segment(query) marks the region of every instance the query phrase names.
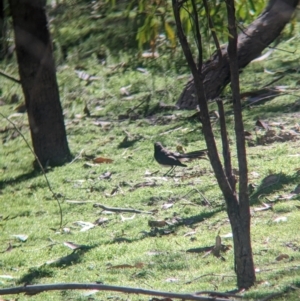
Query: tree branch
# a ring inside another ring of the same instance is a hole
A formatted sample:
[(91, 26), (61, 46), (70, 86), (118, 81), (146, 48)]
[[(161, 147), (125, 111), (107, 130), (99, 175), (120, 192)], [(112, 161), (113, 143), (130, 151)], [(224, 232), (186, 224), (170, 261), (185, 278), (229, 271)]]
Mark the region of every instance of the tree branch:
[[(197, 67), (193, 59), (193, 57), (182, 27), (180, 16), (180, 5), (178, 0), (172, 0), (173, 9), (174, 13), (178, 36), (185, 56), (188, 64), (191, 70), (194, 79), (197, 97), (200, 108), (201, 119), (203, 127), (203, 132), (207, 146), (208, 150), (208, 155), (216, 177), (219, 185), (225, 197), (231, 200), (234, 193), (224, 172), (218, 153), (214, 136), (212, 129), (206, 97), (204, 89), (202, 68), (197, 69)], [(202, 48), (201, 39), (195, 42)], [(199, 62), (199, 66), (202, 66), (202, 62)], [(193, 2), (195, 0), (190, 0)], [(194, 3), (193, 7), (196, 5)]]
[[(230, 301), (228, 297), (222, 298), (210, 297), (198, 296), (201, 294), (214, 293), (218, 296), (218, 292), (198, 292), (194, 294), (182, 293), (175, 293), (167, 292), (152, 290), (148, 290), (137, 288), (115, 286), (96, 284), (69, 283), (68, 283), (63, 283), (59, 284), (30, 285), (3, 289), (0, 289), (0, 295), (17, 294), (24, 293), (27, 295), (33, 295), (47, 291), (60, 290), (88, 290), (111, 291), (115, 291), (123, 293), (137, 294), (157, 296), (180, 299), (185, 300), (208, 301)], [(220, 293), (221, 296), (225, 294)]]
[(229, 32), (228, 39), (229, 40), (228, 47), (228, 53), (230, 65), (231, 85), (233, 100), (235, 127), (236, 139), (237, 153), (239, 169), (239, 197), (240, 205), (247, 210), (249, 210), (248, 183), (248, 173), (246, 151), (244, 128), (242, 114), (242, 109), (240, 95), (239, 73), (239, 69), (237, 51), (237, 45), (238, 37), (236, 25), (235, 10), (234, 4), (234, 0), (226, 0), (227, 13), (228, 17), (228, 28)]

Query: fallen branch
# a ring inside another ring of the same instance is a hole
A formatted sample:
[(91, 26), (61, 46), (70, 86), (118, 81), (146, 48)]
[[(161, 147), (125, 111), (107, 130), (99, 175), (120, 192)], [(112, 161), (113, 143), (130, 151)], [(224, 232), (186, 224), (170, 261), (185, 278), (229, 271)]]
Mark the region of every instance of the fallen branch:
[[(31, 285), (8, 288), (4, 289), (0, 289), (0, 295), (4, 295), (25, 293), (27, 295), (34, 295), (43, 292), (47, 291), (60, 290), (88, 290), (111, 291), (115, 291), (124, 293), (139, 294), (156, 296), (160, 296), (169, 298), (173, 298), (185, 300), (211, 301), (230, 301), (228, 298), (224, 299), (222, 298), (198, 296), (202, 293), (200, 292), (195, 293), (197, 294), (179, 293), (164, 292), (162, 291), (148, 290), (137, 288), (123, 287), (117, 286), (113, 286), (98, 284), (92, 284), (70, 283), (63, 283), (59, 284), (32, 285)], [(204, 294), (211, 293), (218, 294), (217, 292), (203, 292)]]
[(137, 210), (139, 209), (124, 208), (108, 207), (99, 203), (96, 203), (92, 206), (95, 208), (99, 207), (103, 209), (104, 210), (115, 212), (126, 212), (131, 213), (148, 214), (153, 214), (153, 212), (147, 211)]

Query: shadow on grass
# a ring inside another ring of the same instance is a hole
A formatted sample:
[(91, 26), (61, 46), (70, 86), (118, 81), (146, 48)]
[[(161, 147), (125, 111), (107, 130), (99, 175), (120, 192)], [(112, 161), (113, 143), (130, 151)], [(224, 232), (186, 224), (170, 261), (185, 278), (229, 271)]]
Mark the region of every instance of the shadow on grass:
[(28, 180), (42, 175), (41, 171), (33, 170), (29, 172), (28, 173), (17, 176), (17, 177), (6, 180), (5, 179), (0, 181), (0, 190), (6, 187), (11, 185), (18, 184), (21, 182), (26, 181)]
[(251, 205), (256, 204), (260, 202), (259, 200), (260, 196), (265, 195), (263, 196), (268, 195), (280, 190), (286, 185), (291, 184), (295, 184), (295, 185), (299, 184), (300, 176), (300, 174), (296, 173), (292, 175), (287, 175), (283, 173), (278, 173), (280, 174), (276, 174), (272, 175), (273, 178), (277, 177), (278, 180), (274, 181), (274, 183), (270, 182), (271, 183), (264, 184), (264, 182), (269, 176), (263, 179), (261, 183), (257, 189), (250, 196), (250, 203)]
[(150, 231), (145, 230), (140, 232), (142, 235), (135, 238), (117, 237), (114, 239), (106, 242), (106, 244), (123, 243), (131, 243), (139, 241), (146, 238), (153, 237), (158, 237), (168, 235), (175, 233), (178, 228), (184, 226), (188, 226), (196, 224), (202, 222), (207, 219), (224, 210), (224, 206), (211, 210), (213, 211), (207, 212), (201, 213), (201, 214), (184, 218), (178, 218), (174, 223), (170, 222), (170, 224), (167, 224), (163, 227), (159, 228), (154, 226), (150, 228)]
[(49, 277), (53, 277), (55, 273), (54, 269), (52, 268), (62, 268), (76, 264), (82, 263), (81, 262), (82, 258), (84, 254), (85, 253), (90, 250), (98, 246), (99, 245), (95, 245), (91, 246), (80, 246), (80, 249), (74, 251), (70, 254), (66, 256), (61, 257), (55, 260), (48, 262), (42, 266), (30, 268), (27, 273), (26, 273), (16, 282), (19, 284), (33, 284), (37, 282), (37, 280), (42, 278)]
[[(245, 299), (266, 300), (277, 300), (277, 298), (285, 296), (284, 300), (299, 300), (299, 293), (298, 291), (300, 287), (300, 279), (296, 279), (291, 282), (291, 283), (286, 285), (282, 285), (280, 290), (276, 290), (276, 292), (272, 293), (264, 291), (261, 292), (257, 291), (252, 292), (250, 291), (245, 297)], [(299, 272), (299, 267), (292, 267), (291, 270), (285, 269), (287, 270), (281, 270), (275, 273), (273, 277), (272, 276), (273, 279), (267, 279), (272, 281), (274, 278), (278, 282), (282, 278), (284, 274), (289, 276), (291, 272), (292, 268), (293, 270), (298, 270)], [(282, 300), (284, 299), (279, 299)]]

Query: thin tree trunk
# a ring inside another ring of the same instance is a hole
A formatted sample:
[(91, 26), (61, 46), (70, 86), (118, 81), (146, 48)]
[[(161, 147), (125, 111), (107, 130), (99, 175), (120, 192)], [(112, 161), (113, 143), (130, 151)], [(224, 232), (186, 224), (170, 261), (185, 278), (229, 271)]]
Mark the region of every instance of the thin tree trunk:
[(5, 28), (4, 11), (4, 0), (0, 0), (0, 60), (3, 59), (5, 52), (5, 40), (4, 42), (5, 34)]
[[(239, 69), (246, 67), (251, 61), (261, 55), (262, 51), (267, 47), (278, 37), (285, 26), (290, 20), (293, 13), (300, 0), (269, 0), (269, 1), (263, 13), (242, 32), (238, 35), (238, 63)], [(223, 90), (230, 81), (230, 73), (229, 60), (227, 50), (227, 46), (222, 46), (222, 64), (218, 65), (218, 53), (215, 53), (202, 67), (202, 73), (205, 74), (204, 85), (206, 97), (207, 100), (214, 99), (219, 96)], [(194, 80), (190, 80), (187, 84), (179, 98), (176, 104), (180, 109), (195, 109), (198, 104), (194, 82)]]
[(236, 204), (236, 200), (230, 201), (227, 200), (227, 211), (230, 221), (233, 233), (234, 247), (235, 269), (237, 276), (237, 284), (239, 288), (248, 288), (254, 285), (256, 279), (255, 274), (251, 242), (250, 226), (251, 222), (250, 207), (248, 191), (248, 173), (244, 127), (242, 115), (242, 109), (240, 96), (239, 73), (239, 69), (237, 49), (238, 36), (237, 34), (235, 14), (234, 0), (226, 0), (227, 13), (228, 17), (228, 28), (229, 34), (228, 39), (229, 41), (227, 50), (229, 59), (231, 88), (233, 100), (235, 127), (236, 143), (239, 171), (239, 192), (238, 201)]
[(9, 0), (13, 21), (17, 57), (19, 68), (19, 72), (27, 109), (32, 140), (34, 150), (42, 165), (50, 164), (51, 166), (60, 165), (69, 160), (71, 156), (68, 146), (62, 111), (56, 77), (55, 65), (52, 53), (52, 48), (45, 8), (46, 1), (40, 0)]
[(195, 82), (196, 98), (200, 107), (203, 134), (207, 145), (209, 158), (219, 185), (227, 205), (227, 211), (230, 221), (233, 233), (235, 270), (237, 274), (237, 284), (239, 288), (249, 288), (255, 283), (255, 274), (251, 244), (250, 229), (250, 215), (249, 200), (247, 190), (247, 166), (244, 134), (240, 100), (239, 95), (239, 87), (237, 55), (237, 36), (235, 27), (234, 8), (234, 3), (228, 3), (231, 7), (229, 17), (231, 22), (229, 25), (229, 30), (233, 39), (229, 44), (229, 52), (231, 61), (231, 70), (233, 86), (235, 121), (235, 125), (239, 166), (240, 170), (239, 197), (237, 196), (235, 188), (235, 181), (232, 176), (230, 153), (228, 139), (226, 132), (226, 126), (224, 112), (222, 104), (219, 104), (219, 111), (221, 115), (222, 133), (222, 140), (225, 163), (225, 172), (218, 154), (210, 121), (203, 80), (205, 74), (202, 67), (202, 45), (196, 6), (194, 0), (190, 0), (194, 10), (190, 12), (194, 21), (195, 26), (194, 29), (199, 58), (199, 64), (198, 68), (194, 62), (192, 54), (182, 27), (180, 16), (181, 2), (177, 0), (173, 0), (172, 3), (179, 39), (185, 56), (192, 73)]

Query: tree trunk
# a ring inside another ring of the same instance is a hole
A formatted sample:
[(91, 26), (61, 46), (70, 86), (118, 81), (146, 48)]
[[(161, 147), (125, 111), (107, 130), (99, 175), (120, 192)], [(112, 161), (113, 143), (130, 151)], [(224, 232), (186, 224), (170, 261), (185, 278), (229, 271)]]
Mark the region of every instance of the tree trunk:
[[(262, 51), (279, 36), (281, 32), (290, 19), (299, 1), (300, 0), (270, 0), (264, 11), (246, 30), (238, 35), (238, 63), (240, 70), (246, 66), (254, 59), (261, 55)], [(202, 72), (205, 76), (204, 83), (205, 91), (207, 100), (217, 98), (230, 81), (230, 70), (227, 49), (227, 45), (222, 48), (222, 61), (220, 65), (218, 63), (218, 55), (216, 52), (202, 67)], [(187, 84), (179, 98), (176, 104), (180, 109), (195, 109), (198, 104), (194, 82), (192, 79)]]
[(4, 0), (0, 0), (0, 60), (2, 60), (4, 56), (5, 50), (5, 40), (4, 42), (5, 34), (5, 28), (4, 11)]
[(45, 8), (46, 1), (40, 0), (9, 0), (10, 7), (13, 20), (17, 58), (19, 67), (20, 78), (25, 99), (34, 151), (43, 166), (46, 165), (54, 166), (61, 165), (70, 159), (71, 156), (68, 145), (66, 135), (56, 76), (55, 64), (52, 53), (52, 48)]
[[(245, 206), (242, 200), (237, 201), (236, 197), (232, 196), (229, 200), (229, 198), (226, 199), (227, 207), (227, 212), (230, 222), (233, 236), (234, 252), (234, 256), (235, 270), (237, 277), (237, 284), (238, 288), (248, 288), (254, 285), (255, 279), (255, 274), (253, 258), (251, 242), (250, 225), (250, 214), (249, 207), (242, 210), (241, 206)], [(244, 212), (249, 211), (246, 213)]]
[(252, 252), (250, 228), (251, 223), (250, 206), (248, 190), (248, 172), (246, 150), (246, 146), (240, 94), (239, 72), (238, 55), (237, 51), (238, 41), (238, 37), (236, 25), (235, 10), (234, 0), (226, 0), (227, 13), (228, 19), (228, 41), (229, 41), (227, 50), (229, 61), (231, 87), (233, 102), (236, 140), (236, 144), (239, 172), (239, 193), (238, 200), (235, 195), (232, 200), (226, 199), (227, 207), (227, 211), (230, 221), (233, 234), (234, 247), (235, 269), (237, 276), (237, 286), (240, 288), (248, 288), (254, 285), (256, 279)]

